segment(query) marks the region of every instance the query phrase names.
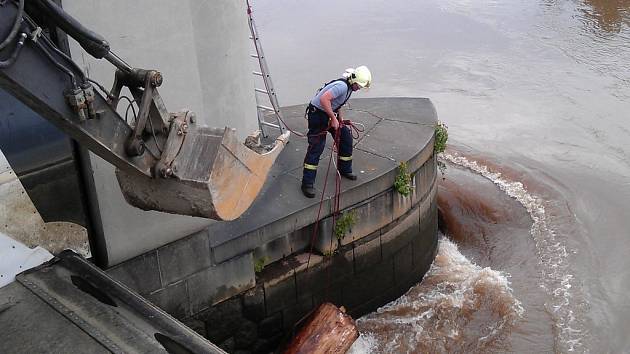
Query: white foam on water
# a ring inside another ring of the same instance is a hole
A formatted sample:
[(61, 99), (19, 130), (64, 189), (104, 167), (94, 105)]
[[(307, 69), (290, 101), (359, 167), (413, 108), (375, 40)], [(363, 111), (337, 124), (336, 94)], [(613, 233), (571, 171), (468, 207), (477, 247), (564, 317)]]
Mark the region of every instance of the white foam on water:
[(421, 283), (413, 287), (402, 297), (357, 320), (357, 324), (362, 335), (352, 348), (351, 353), (397, 353), (471, 351), (482, 352), (495, 347), (510, 332), (517, 320), (521, 318), (524, 312), (519, 300), (514, 297), (507, 274), (488, 268), (483, 268), (473, 263), (460, 253), (456, 245), (443, 236), (439, 242), (439, 249), (435, 260)]
[(568, 257), (570, 251), (567, 247), (562, 235), (558, 235), (554, 229), (545, 208), (545, 201), (538, 197), (528, 192), (521, 182), (508, 180), (500, 172), (492, 171), (487, 167), (473, 160), (455, 153), (451, 154), (444, 153), (442, 157), (446, 161), (473, 171), (490, 180), (509, 196), (517, 201), (526, 209), (533, 221), (530, 232), (535, 243), (543, 276), (541, 285), (551, 298), (545, 305), (552, 315), (554, 320), (556, 346), (556, 350), (562, 352), (587, 352), (584, 341), (588, 334), (581, 314), (576, 310), (579, 302), (576, 298), (582, 298), (578, 287), (573, 285), (576, 281), (569, 268)]
[(361, 334), (346, 353), (349, 354), (356, 354), (371, 353), (375, 351), (377, 346), (376, 345), (377, 340), (373, 335), (367, 334)]

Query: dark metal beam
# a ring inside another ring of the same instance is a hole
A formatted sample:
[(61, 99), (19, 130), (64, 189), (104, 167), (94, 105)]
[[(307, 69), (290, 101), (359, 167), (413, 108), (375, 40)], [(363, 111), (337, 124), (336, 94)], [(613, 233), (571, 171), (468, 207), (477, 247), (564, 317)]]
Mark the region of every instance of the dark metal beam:
[[(128, 157), (124, 149), (126, 139), (132, 134), (132, 130), (122, 118), (110, 107), (102, 96), (97, 91), (94, 104), (98, 113), (98, 118), (82, 121), (78, 114), (67, 104), (64, 93), (73, 86), (68, 75), (59, 70), (35, 43), (29, 38), (14, 64), (7, 68), (0, 69), (0, 86), (43, 117), (50, 121), (82, 145), (120, 169), (130, 173), (139, 173), (151, 177), (151, 168), (157, 160), (148, 153), (135, 157)], [(8, 32), (18, 10), (10, 3), (0, 7), (0, 38)], [(58, 54), (49, 49), (50, 55), (59, 63), (63, 64), (79, 79), (81, 75)], [(14, 48), (10, 45), (0, 53), (0, 58), (6, 58)]]

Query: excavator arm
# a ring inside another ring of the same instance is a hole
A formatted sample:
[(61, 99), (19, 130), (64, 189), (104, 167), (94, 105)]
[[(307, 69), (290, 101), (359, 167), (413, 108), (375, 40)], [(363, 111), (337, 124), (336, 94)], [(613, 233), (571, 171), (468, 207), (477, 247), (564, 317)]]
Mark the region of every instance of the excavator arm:
[[(50, 0), (32, 0), (24, 7), (24, 1), (0, 1), (0, 86), (84, 146), (116, 167), (116, 175), (123, 194), (128, 203), (142, 209), (223, 220), (233, 220), (242, 214), (251, 204), (258, 194), (275, 159), (288, 141), (289, 133), (285, 132), (277, 138), (274, 145), (263, 153), (259, 153), (239, 142), (233, 129), (220, 129), (198, 126), (193, 112), (168, 112), (158, 92), (163, 79), (159, 71), (133, 68), (110, 51), (108, 42), (99, 35), (89, 31)], [(93, 57), (106, 59), (117, 67), (113, 88), (109, 91), (86, 76), (72, 59), (58, 49), (29, 15), (29, 11), (44, 17), (76, 40)], [(128, 122), (116, 112), (123, 86), (128, 88), (140, 108), (133, 122)]]

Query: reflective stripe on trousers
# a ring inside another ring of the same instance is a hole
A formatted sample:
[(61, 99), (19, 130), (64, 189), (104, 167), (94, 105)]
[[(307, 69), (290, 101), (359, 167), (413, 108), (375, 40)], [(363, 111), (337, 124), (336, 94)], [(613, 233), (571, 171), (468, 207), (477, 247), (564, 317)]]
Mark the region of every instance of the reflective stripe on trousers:
[[(306, 185), (312, 185), (315, 181), (318, 164), (326, 143), (327, 136), (324, 132), (328, 125), (328, 117), (326, 113), (320, 110), (308, 110), (308, 124), (309, 128), (307, 136), (309, 145), (305, 156), (302, 183)], [(344, 125), (340, 132), (338, 167), (339, 171), (343, 173), (352, 173), (352, 137), (350, 129)], [(334, 138), (335, 131), (332, 128), (328, 130)]]

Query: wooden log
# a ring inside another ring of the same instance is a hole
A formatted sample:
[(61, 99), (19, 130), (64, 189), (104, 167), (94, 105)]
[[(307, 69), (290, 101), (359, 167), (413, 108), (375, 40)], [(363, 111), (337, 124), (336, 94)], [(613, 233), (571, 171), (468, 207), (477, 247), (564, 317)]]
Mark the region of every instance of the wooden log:
[(305, 354), (346, 353), (347, 351), (358, 337), (359, 333), (353, 320), (350, 316), (345, 313), (345, 309), (340, 309), (330, 303), (324, 303), (318, 307), (316, 311), (311, 315), (305, 324), (291, 342), (284, 353), (287, 354)]

